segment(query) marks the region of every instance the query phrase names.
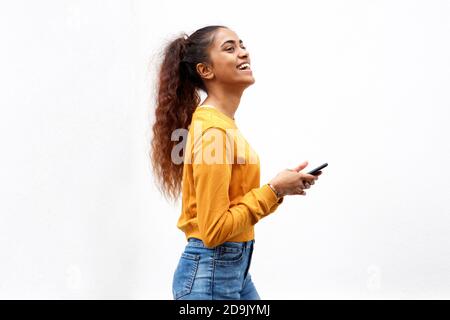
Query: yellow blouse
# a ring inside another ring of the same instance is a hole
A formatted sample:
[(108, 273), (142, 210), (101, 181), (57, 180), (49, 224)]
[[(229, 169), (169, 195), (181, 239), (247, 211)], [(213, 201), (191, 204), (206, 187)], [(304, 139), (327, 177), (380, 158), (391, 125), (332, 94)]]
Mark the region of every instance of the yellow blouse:
[(241, 134), (234, 120), (214, 107), (207, 105), (200, 105), (194, 112), (187, 136), (183, 167), (182, 188), (182, 210), (176, 226), (186, 234), (186, 239), (193, 237), (201, 239), (207, 247), (215, 247), (227, 241), (243, 242), (254, 239), (254, 225), (262, 218), (275, 211), (284, 198), (278, 199), (272, 189), (266, 183), (260, 188), (260, 163), (258, 155)]

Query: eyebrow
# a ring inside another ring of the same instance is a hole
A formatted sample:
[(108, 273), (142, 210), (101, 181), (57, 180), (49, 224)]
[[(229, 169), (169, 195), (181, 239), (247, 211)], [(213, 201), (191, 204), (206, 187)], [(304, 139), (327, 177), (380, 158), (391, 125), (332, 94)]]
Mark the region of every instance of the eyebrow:
[[(225, 44), (229, 43), (233, 43), (234, 45), (235, 41), (233, 40), (228, 40), (224, 42), (221, 46), (222, 48)], [(239, 42), (241, 44), (244, 42), (240, 39)]]

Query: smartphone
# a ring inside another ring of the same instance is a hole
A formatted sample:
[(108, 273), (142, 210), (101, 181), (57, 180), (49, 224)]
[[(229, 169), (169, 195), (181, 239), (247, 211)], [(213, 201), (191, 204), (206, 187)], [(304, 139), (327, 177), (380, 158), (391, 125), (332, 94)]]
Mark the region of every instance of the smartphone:
[(313, 175), (316, 175), (319, 171), (329, 165), (327, 164), (329, 163), (325, 163), (316, 168), (306, 173)]

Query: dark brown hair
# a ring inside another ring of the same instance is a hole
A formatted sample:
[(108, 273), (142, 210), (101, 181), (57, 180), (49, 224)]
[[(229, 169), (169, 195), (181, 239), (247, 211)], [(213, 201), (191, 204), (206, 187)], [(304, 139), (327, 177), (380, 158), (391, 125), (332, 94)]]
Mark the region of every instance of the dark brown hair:
[(171, 159), (172, 148), (178, 143), (171, 140), (172, 131), (182, 128), (187, 129), (191, 122), (193, 113), (201, 101), (197, 88), (207, 93), (207, 89), (196, 69), (197, 63), (210, 63), (209, 50), (214, 40), (215, 32), (220, 28), (228, 28), (224, 26), (214, 25), (204, 27), (195, 31), (189, 37), (185, 34), (168, 43), (164, 49), (162, 61), (157, 78), (155, 120), (152, 130), (153, 135), (150, 154), (154, 174), (160, 190), (165, 197), (175, 200), (179, 197), (181, 190), (181, 183), (184, 163), (176, 164)]

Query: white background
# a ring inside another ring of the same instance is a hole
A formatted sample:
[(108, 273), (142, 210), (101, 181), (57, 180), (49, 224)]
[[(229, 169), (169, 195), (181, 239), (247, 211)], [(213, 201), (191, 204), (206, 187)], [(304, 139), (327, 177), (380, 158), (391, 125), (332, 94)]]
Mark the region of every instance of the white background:
[(184, 32), (189, 34), (206, 25), (223, 24), (236, 31), (250, 52), (256, 83), (246, 90), (235, 116), (238, 125), (261, 159), (261, 184), (266, 183), (281, 170), (308, 160), (311, 168), (328, 161), (329, 166), (306, 196), (289, 196), (276, 212), (256, 225), (256, 240), (251, 272), (256, 286), (263, 299), (345, 299), (450, 298), (450, 172), (449, 168), (450, 70), (450, 1), (219, 1), (145, 1), (141, 0), (77, 1), (9, 1), (0, 2), (0, 131), (1, 142), (0, 179), (0, 299), (172, 299), (171, 284), (173, 273), (185, 243), (184, 234), (175, 227), (182, 203), (168, 203), (158, 192), (150, 170), (149, 152), (156, 68), (162, 46)]

